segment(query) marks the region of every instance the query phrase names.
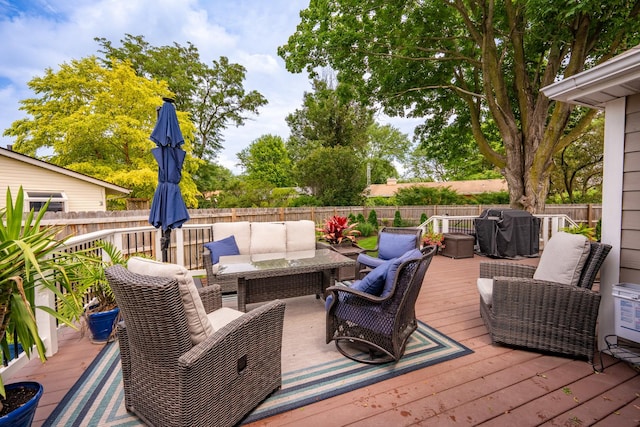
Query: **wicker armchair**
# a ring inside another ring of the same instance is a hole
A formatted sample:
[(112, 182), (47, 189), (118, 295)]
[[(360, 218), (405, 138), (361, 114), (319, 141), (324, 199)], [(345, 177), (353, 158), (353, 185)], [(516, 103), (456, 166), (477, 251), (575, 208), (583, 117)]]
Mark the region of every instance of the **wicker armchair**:
[(536, 268), (532, 266), (501, 262), (484, 262), (480, 264), (480, 278), (493, 278), (492, 301), (490, 305), (486, 303), (484, 298), (480, 297), (480, 312), (493, 342), (574, 357), (585, 358), (592, 364), (596, 343), (596, 325), (601, 297), (599, 293), (591, 290), (592, 286), (600, 267), (611, 249), (610, 245), (592, 242), (588, 258), (582, 269), (577, 286), (532, 279)]
[[(357, 257), (355, 266), (356, 278), (360, 278), (369, 271), (390, 259), (398, 257), (405, 253), (407, 250), (420, 248), (422, 231), (420, 228), (404, 227), (382, 227), (379, 232), (376, 247), (372, 249), (368, 249)], [(416, 240), (407, 244), (406, 240), (402, 241), (398, 241), (394, 235), (413, 236)], [(367, 252), (373, 253), (378, 252), (377, 258), (367, 254)]]
[[(236, 424), (263, 400), (281, 385), (281, 351), (284, 302), (276, 301), (266, 304), (232, 321), (195, 346), (190, 338), (184, 306), (177, 282), (174, 278), (153, 277), (135, 274), (120, 266), (112, 266), (105, 271), (124, 318), (118, 329), (126, 407), (148, 425), (163, 426), (231, 426)], [(221, 294), (218, 285), (198, 289), (207, 314), (221, 307)]]
[(390, 271), (386, 280), (391, 280), (390, 295), (379, 297), (344, 286), (334, 286), (327, 289), (333, 295), (327, 310), (326, 333), (326, 342), (335, 341), (336, 347), (343, 355), (359, 362), (374, 364), (398, 361), (404, 353), (406, 344), (410, 336), (418, 328), (415, 313), (415, 303), (423, 282), (425, 274), (436, 251), (434, 245), (422, 249), (422, 256), (409, 259), (401, 263), (394, 275)]

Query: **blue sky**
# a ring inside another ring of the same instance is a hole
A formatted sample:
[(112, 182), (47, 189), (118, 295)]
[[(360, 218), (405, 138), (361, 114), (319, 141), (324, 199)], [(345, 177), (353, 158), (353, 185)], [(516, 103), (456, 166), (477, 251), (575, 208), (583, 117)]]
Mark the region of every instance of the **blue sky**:
[[(243, 65), (247, 70), (245, 89), (260, 91), (269, 101), (268, 105), (260, 109), (260, 114), (241, 127), (228, 129), (225, 133), (224, 149), (219, 159), (220, 163), (238, 173), (236, 154), (262, 135), (272, 134), (287, 138), (290, 133), (284, 117), (301, 106), (304, 92), (310, 90), (310, 85), (306, 74), (291, 74), (285, 69), (283, 61), (277, 55), (277, 47), (283, 45), (294, 31), (299, 21), (299, 12), (309, 4), (307, 0), (18, 0), (0, 0), (0, 117), (0, 134), (14, 121), (26, 116), (19, 109), (19, 101), (34, 95), (27, 87), (27, 82), (36, 76), (41, 76), (46, 68), (58, 69), (60, 64), (97, 53), (99, 46), (93, 39), (102, 36), (117, 45), (125, 34), (143, 35), (150, 44), (157, 46), (191, 42), (198, 48), (202, 59), (206, 63), (225, 55), (233, 62)], [(418, 120), (380, 118), (379, 123), (390, 123), (411, 137)], [(0, 135), (0, 146), (11, 144), (12, 139)]]

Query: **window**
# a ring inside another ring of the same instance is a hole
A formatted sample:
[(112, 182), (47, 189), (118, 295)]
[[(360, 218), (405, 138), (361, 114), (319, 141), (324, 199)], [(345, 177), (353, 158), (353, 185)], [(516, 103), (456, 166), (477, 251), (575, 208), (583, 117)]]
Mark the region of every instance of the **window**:
[(34, 209), (35, 211), (39, 211), (45, 206), (46, 202), (50, 200), (47, 211), (52, 212), (67, 212), (67, 206), (68, 198), (64, 192), (29, 191), (26, 191), (26, 196), (27, 206), (29, 210)]

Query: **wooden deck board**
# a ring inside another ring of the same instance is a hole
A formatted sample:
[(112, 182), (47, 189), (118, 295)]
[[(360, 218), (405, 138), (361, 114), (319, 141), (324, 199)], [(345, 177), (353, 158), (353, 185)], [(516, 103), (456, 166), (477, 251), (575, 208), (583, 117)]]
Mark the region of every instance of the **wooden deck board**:
[[(640, 374), (626, 364), (605, 356), (605, 373), (595, 374), (588, 362), (493, 345), (479, 315), (478, 294), (475, 285), (480, 261), (492, 261), (481, 257), (456, 260), (439, 256), (432, 261), (416, 306), (417, 318), (472, 349), (472, 354), (432, 366), (254, 423), (253, 426), (332, 426), (487, 425), (494, 426), (563, 425), (640, 426)], [(75, 331), (65, 329), (59, 352), (44, 365), (35, 359), (17, 376), (6, 381), (29, 379), (43, 382), (46, 391), (37, 410), (34, 426), (40, 426), (101, 349)], [(518, 262), (535, 264), (538, 259), (526, 259)]]

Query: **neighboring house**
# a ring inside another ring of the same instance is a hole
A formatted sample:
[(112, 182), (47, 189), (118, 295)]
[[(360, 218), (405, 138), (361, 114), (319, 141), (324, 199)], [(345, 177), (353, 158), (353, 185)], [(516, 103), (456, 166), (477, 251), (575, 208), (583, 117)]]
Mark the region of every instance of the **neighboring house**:
[(624, 282), (640, 284), (640, 45), (598, 66), (541, 89), (550, 99), (605, 110), (604, 163), (602, 213), (602, 241), (614, 246), (602, 268), (600, 289), (602, 300), (599, 315), (599, 347), (604, 348), (603, 336), (614, 333), (614, 312), (615, 300), (612, 294), (612, 285)]
[(47, 200), (51, 199), (48, 211), (76, 212), (81, 211), (106, 211), (107, 196), (122, 197), (131, 193), (128, 189), (27, 156), (4, 148), (0, 148), (0, 208), (6, 207), (6, 192), (9, 187), (14, 200), (21, 185), (25, 193), (25, 211), (35, 208), (37, 211)]
[(397, 183), (397, 179), (389, 178), (386, 184), (372, 184), (366, 189), (367, 197), (391, 197), (395, 195), (399, 189), (414, 187), (448, 188), (457, 192), (458, 194), (466, 196), (479, 194), (487, 192), (493, 192), (508, 191), (507, 182), (503, 179), (472, 180), (464, 181), (434, 182), (425, 182)]

